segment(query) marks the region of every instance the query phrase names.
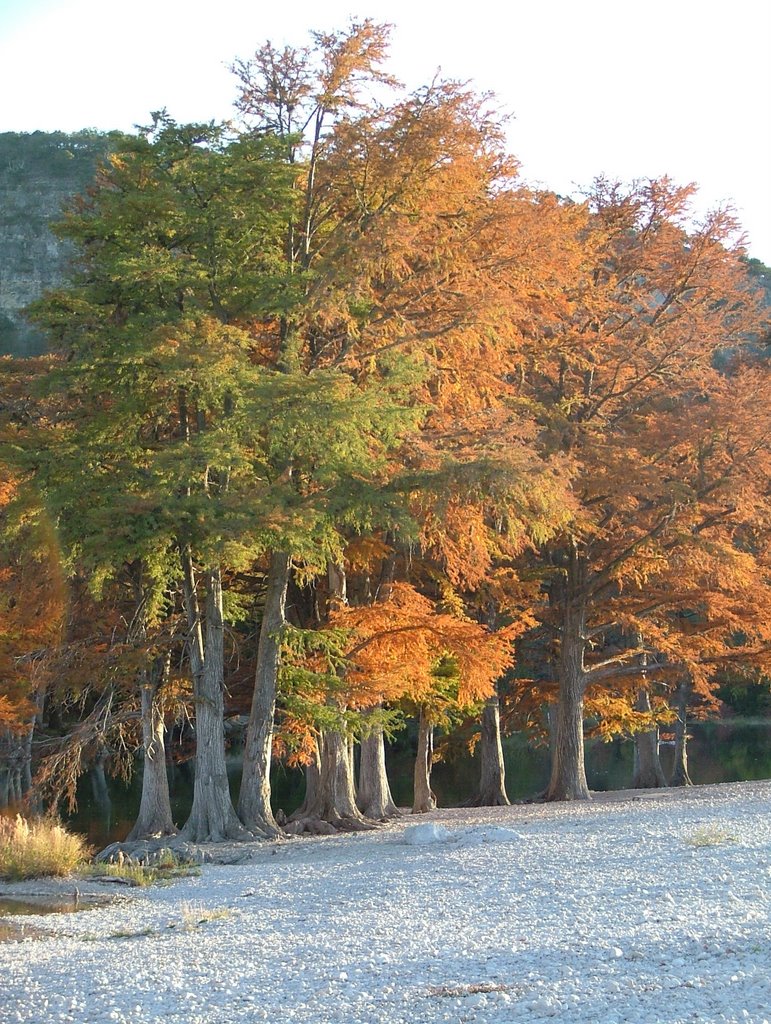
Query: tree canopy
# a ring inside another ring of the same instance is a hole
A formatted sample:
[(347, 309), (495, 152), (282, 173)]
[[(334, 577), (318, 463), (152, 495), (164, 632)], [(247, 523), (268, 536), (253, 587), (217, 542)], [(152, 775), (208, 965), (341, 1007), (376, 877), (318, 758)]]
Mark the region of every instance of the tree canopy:
[[(407, 713), (419, 716), (426, 806), (430, 803), (431, 729), (507, 700), (520, 722), (551, 723), (552, 799), (585, 798), (584, 725), (603, 736), (649, 730), (673, 715), (667, 702), (680, 681), (710, 700), (726, 671), (767, 671), (771, 646), (769, 373), (760, 349), (768, 320), (729, 211), (717, 210), (698, 223), (691, 210), (692, 191), (663, 178), (625, 185), (598, 178), (579, 204), (531, 188), (522, 183), (488, 99), (445, 79), (408, 93), (385, 71), (388, 29), (367, 20), (340, 32), (314, 34), (310, 48), (263, 48), (236, 65), (239, 123), (178, 124), (163, 110), (134, 135), (115, 136), (92, 185), (71, 204), (57, 228), (76, 253), (72, 278), (31, 310), (55, 348), (22, 415), (14, 374), (3, 413), (4, 503), (29, 512), (8, 543), (24, 538), (37, 567), (32, 588), (20, 584), (18, 554), (8, 554), (0, 570), (11, 594), (2, 607), (0, 726), (12, 730), (35, 715), (39, 700), (19, 669), (38, 647), (63, 650), (78, 636), (78, 601), (65, 623), (61, 594), (71, 585), (112, 622), (112, 640), (102, 647), (109, 700), (140, 710), (145, 757), (142, 829), (171, 830), (164, 771), (152, 763), (175, 705), (193, 712), (197, 745), (195, 800), (183, 837), (201, 840), (276, 834), (268, 781), (273, 746), (308, 768), (304, 826), (367, 827), (355, 798), (350, 743), (377, 741)], [(231, 802), (225, 766), (224, 715), (249, 709), (238, 809)], [(382, 755), (361, 758), (368, 817), (392, 814)]]

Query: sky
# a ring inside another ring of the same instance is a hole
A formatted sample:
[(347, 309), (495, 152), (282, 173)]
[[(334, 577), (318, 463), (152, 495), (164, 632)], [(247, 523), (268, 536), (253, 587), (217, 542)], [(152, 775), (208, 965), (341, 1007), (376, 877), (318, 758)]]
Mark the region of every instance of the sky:
[(732, 203), (747, 234), (749, 254), (771, 265), (771, 60), (771, 0), (519, 0), (479, 0), (452, 8), (447, 0), (269, 0), (49, 0), (0, 0), (0, 131), (123, 129), (149, 122), (149, 112), (164, 107), (180, 122), (230, 118), (236, 83), (228, 68), (236, 58), (247, 58), (268, 38), (276, 45), (308, 43), (308, 31), (343, 29), (353, 16), (394, 24), (390, 70), (412, 88), (424, 84), (440, 69), (444, 76), (470, 82), (480, 91), (495, 91), (501, 109), (513, 116), (507, 131), (511, 152), (520, 160), (524, 179), (565, 195), (576, 194), (599, 174), (624, 181), (667, 174), (678, 183), (698, 183), (700, 209)]

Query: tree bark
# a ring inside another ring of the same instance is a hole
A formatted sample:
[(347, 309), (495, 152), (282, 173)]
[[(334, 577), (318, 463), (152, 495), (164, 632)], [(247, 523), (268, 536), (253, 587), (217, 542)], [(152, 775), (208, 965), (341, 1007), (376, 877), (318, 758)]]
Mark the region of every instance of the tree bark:
[[(373, 827), (373, 823), (366, 820), (357, 807), (353, 766), (352, 743), (350, 737), (339, 731), (329, 729), (319, 735), (320, 758), (318, 784), (313, 799), (306, 797), (303, 817), (297, 814), (291, 816), (295, 826), (291, 831), (319, 831), (318, 824), (324, 822), (338, 830), (361, 830)], [(329, 608), (344, 606), (347, 602), (347, 583), (344, 565), (329, 561), (327, 565), (329, 589)], [(344, 707), (339, 707), (340, 712), (345, 711)]]
[(11, 803), (12, 782), (10, 761), (9, 754), (8, 740), (11, 734), (9, 730), (0, 729), (0, 809), (5, 809), (9, 807)]
[(290, 571), (289, 555), (284, 552), (274, 552), (271, 557), (265, 603), (260, 633), (254, 689), (249, 722), (245, 742), (242, 778), (238, 806), (239, 817), (247, 828), (274, 837), (280, 833), (271, 809), (270, 772), (280, 652), (280, 631), (285, 623), (286, 597)]
[(24, 740), (16, 732), (9, 729), (1, 729), (0, 734), (0, 788), (0, 808), (16, 808), (21, 804), (25, 794), (24, 786), (25, 772), (25, 748)]
[(352, 769), (348, 737), (337, 731), (327, 731), (322, 735), (321, 754), (320, 793), (324, 812), (319, 816), (329, 820), (340, 818), (359, 818), (360, 814), (356, 805), (355, 784)]
[(216, 842), (253, 838), (237, 818), (231, 801), (225, 759), (224, 730), (224, 629), (220, 570), (216, 567), (206, 570), (205, 623), (201, 618), (190, 551), (185, 549), (182, 558), (184, 597), (189, 631), (189, 648), (195, 705), (196, 757), (193, 802), (189, 818), (180, 834), (181, 839), (194, 842)]
[(430, 786), (430, 778), (433, 759), (433, 726), (430, 722), (425, 708), (421, 707), (419, 719), (418, 734), (418, 747), (414, 771), (414, 793), (412, 813), (425, 813), (436, 808), (437, 804), (436, 798)]
[(320, 779), (321, 762), (318, 744), (314, 743), (314, 760), (305, 766), (305, 778), (306, 786), (304, 799), (302, 805), (290, 816), (290, 820), (301, 820), (308, 817), (309, 810), (317, 805)]
[[(168, 649), (165, 654), (156, 656), (152, 661), (146, 660), (138, 675), (142, 730), (143, 768), (140, 806), (137, 818), (126, 841), (155, 836), (168, 836), (176, 834), (177, 830), (172, 817), (166, 761), (163, 708), (160, 695), (169, 678), (171, 654)], [(129, 568), (135, 601), (135, 613), (129, 627), (127, 640), (137, 642), (147, 642), (147, 608), (148, 592), (143, 578), (145, 568), (142, 560), (136, 560)]]
[(557, 704), (553, 703), (547, 703), (545, 707), (546, 726), (548, 734), (548, 741), (550, 764), (553, 764), (555, 759), (557, 722)]
[(110, 827), (112, 816), (112, 802), (106, 776), (105, 765), (109, 757), (109, 751), (104, 745), (100, 744), (90, 772), (92, 794), (95, 805), (108, 828)]
[(677, 718), (674, 725), (675, 737), (674, 760), (673, 770), (670, 785), (674, 787), (679, 787), (692, 785), (688, 770), (687, 745), (688, 738), (687, 729), (687, 709), (692, 689), (690, 680), (684, 678), (678, 685), (676, 693), (676, 700)]
[(584, 667), (585, 623), (586, 619), (585, 600), (582, 591), (584, 568), (583, 561), (574, 544), (569, 553), (569, 562), (560, 598), (561, 614), (560, 646), (557, 667), (559, 688), (555, 722), (551, 775), (545, 799), (559, 801), (590, 799), (585, 769), (583, 733), (583, 706), (586, 683), (586, 672)]
[(41, 810), (37, 794), (33, 790), (32, 756), (35, 730), (41, 716), (45, 697), (45, 689), (43, 685), (31, 688), (30, 699), (35, 705), (36, 709), (23, 733), (8, 729), (0, 730), (0, 808), (24, 804), (28, 814)]
[(290, 817), (295, 826), (288, 828), (289, 832), (320, 831), (318, 823), (323, 822), (332, 827), (330, 831), (338, 830), (345, 831), (363, 830), (373, 827), (371, 822), (367, 822), (357, 807), (354, 782), (349, 751), (348, 738), (339, 731), (329, 730), (320, 735), (319, 743), (320, 751), (318, 776), (315, 780), (315, 792), (308, 792), (301, 809)]
[(142, 838), (166, 836), (176, 834), (177, 830), (172, 817), (166, 762), (164, 717), (160, 696), (161, 689), (168, 679), (170, 664), (170, 653), (165, 655), (155, 658), (149, 672), (145, 671), (140, 683), (141, 713), (143, 740), (143, 767), (141, 800), (137, 819), (126, 840), (131, 841)]
[(477, 795), (468, 802), (466, 806), (506, 806), (510, 804), (505, 787), (505, 770), (502, 747), (500, 724), (500, 703), (497, 694), (486, 702), (481, 718), (480, 759), (480, 783)]
[(23, 739), (23, 757), (21, 787), (24, 798), (28, 801), (32, 800), (33, 794), (32, 754), (34, 735), (37, 719), (37, 714), (32, 719)]
[[(667, 782), (659, 758), (659, 731), (657, 726), (650, 730), (635, 734), (635, 765), (631, 788), (637, 789), (660, 788), (667, 788)], [(651, 712), (650, 696), (647, 687), (641, 687), (638, 693), (635, 706), (637, 711), (646, 712)]]
[(357, 798), (357, 805), (363, 816), (379, 821), (384, 821), (400, 815), (392, 796), (386, 771), (384, 737), (382, 726), (378, 726), (361, 739), (360, 750), (359, 782)]

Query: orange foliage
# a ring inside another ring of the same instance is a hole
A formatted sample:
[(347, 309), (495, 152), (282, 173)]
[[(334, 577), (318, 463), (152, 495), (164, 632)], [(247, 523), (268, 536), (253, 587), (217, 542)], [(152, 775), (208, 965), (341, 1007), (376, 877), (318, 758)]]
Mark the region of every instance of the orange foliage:
[(2, 590), (0, 601), (0, 724), (9, 727), (27, 722), (35, 711), (28, 698), (45, 685), (50, 657), (61, 639), (67, 600), (67, 596), (56, 534), (45, 512), (35, 500), (21, 489), (17, 478), (5, 468), (0, 467), (0, 522), (7, 526), (10, 513), (13, 508), (15, 528), (13, 537), (7, 540), (0, 556), (0, 583)]
[(351, 631), (352, 642), (346, 653), (348, 664), (346, 680), (350, 704), (363, 709), (385, 701), (394, 701), (406, 696), (416, 701), (428, 698), (436, 683), (434, 669), (441, 656), (449, 656), (457, 663), (461, 703), (470, 703), (492, 695), (495, 681), (513, 664), (513, 642), (527, 625), (521, 622), (494, 632), (475, 622), (437, 611), (433, 602), (407, 583), (396, 583), (391, 586), (385, 599), (363, 607), (343, 607), (332, 613), (330, 626)]
[[(771, 576), (769, 569), (771, 438), (768, 415), (771, 385), (767, 367), (741, 367), (741, 353), (748, 337), (763, 335), (763, 316), (732, 238), (736, 223), (719, 210), (694, 231), (689, 223), (692, 188), (678, 188), (663, 178), (626, 189), (598, 180), (587, 204), (572, 213), (579, 231), (568, 237), (569, 273), (547, 292), (520, 351), (519, 395), (539, 411), (538, 449), (546, 456), (561, 455), (569, 468), (576, 511), (572, 523), (546, 544), (536, 565), (547, 582), (550, 603), (538, 612), (554, 641), (554, 664), (569, 625), (565, 616), (581, 610), (584, 682), (588, 700), (600, 684), (608, 695), (632, 695), (643, 680), (642, 655), (647, 679), (665, 682), (688, 672), (698, 693), (708, 697), (716, 667), (733, 660), (764, 666), (771, 664)], [(732, 374), (720, 370), (720, 352), (734, 350)]]

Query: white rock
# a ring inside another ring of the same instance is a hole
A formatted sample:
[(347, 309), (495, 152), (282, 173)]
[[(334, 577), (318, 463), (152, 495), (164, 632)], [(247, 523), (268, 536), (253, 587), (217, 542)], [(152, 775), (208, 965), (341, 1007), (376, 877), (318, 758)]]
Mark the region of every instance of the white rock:
[(404, 831), (403, 840), (407, 845), (412, 845), (421, 846), (447, 842), (450, 838), (450, 832), (444, 827), (431, 822), (409, 827)]

